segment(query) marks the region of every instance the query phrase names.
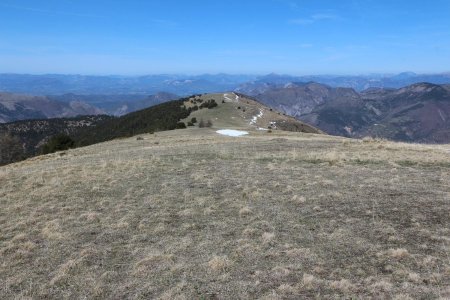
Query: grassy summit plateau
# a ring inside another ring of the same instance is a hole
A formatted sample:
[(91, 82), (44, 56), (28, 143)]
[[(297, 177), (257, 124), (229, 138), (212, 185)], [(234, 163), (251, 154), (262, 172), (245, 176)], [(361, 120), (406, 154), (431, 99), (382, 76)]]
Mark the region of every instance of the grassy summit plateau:
[(244, 126), (222, 123), (218, 115), (212, 128), (191, 128), (125, 138), (34, 158), (0, 168), (0, 298), (48, 298), (235, 299), (364, 298), (429, 299), (450, 297), (450, 145), (433, 146), (395, 143), (375, 140), (354, 140), (320, 134), (254, 130), (242, 138), (217, 135), (216, 130)]

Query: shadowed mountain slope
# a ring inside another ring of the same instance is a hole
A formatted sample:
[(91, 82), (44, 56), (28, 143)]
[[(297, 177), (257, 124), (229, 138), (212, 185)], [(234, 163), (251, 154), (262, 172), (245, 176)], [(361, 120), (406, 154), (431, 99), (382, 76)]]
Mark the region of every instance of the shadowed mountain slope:
[(105, 112), (82, 101), (70, 101), (66, 102), (58, 101), (42, 96), (35, 96), (7, 93), (0, 93), (0, 123), (12, 122), (17, 120), (50, 118), (65, 117), (74, 117), (80, 115), (91, 115), (102, 114)]
[(274, 88), (256, 96), (262, 102), (315, 126), (330, 134), (352, 137), (362, 137), (367, 135), (401, 141), (435, 143), (450, 143), (450, 92), (447, 86), (443, 86), (427, 83), (420, 83), (398, 89), (371, 88), (359, 93), (351, 89), (345, 88), (335, 88), (315, 83), (307, 83), (305, 84), (290, 84), (281, 88)]

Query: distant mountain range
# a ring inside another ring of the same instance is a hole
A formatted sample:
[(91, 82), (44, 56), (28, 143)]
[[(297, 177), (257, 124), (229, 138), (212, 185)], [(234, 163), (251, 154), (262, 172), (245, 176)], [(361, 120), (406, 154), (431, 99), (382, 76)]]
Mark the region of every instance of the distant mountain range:
[(115, 95), (100, 95), (96, 94), (92, 95), (63, 94), (63, 95), (48, 96), (49, 99), (64, 102), (72, 102), (74, 101), (83, 102), (99, 108), (106, 113), (110, 115), (119, 116), (142, 109), (171, 100), (179, 99), (179, 96), (171, 93), (161, 92), (147, 96), (137, 94)]
[(399, 141), (437, 143), (450, 143), (450, 90), (448, 85), (437, 85), (429, 83), (418, 83), (399, 89), (373, 88), (358, 92), (350, 88), (334, 88), (326, 85), (310, 82), (312, 83), (291, 83), (281, 87), (274, 86), (255, 96), (260, 101), (274, 108), (284, 112), (321, 129), (329, 134), (353, 137), (373, 136)]
[(0, 91), (38, 95), (58, 95), (67, 94), (90, 95), (148, 95), (165, 92), (183, 96), (201, 93), (208, 93), (228, 91), (234, 91), (250, 95), (255, 95), (275, 86), (285, 85), (291, 82), (315, 82), (325, 84), (334, 87), (348, 87), (360, 91), (373, 87), (382, 88), (398, 88), (420, 82), (428, 82), (436, 84), (450, 84), (450, 74), (418, 74), (409, 72), (392, 75), (375, 74), (367, 75), (340, 76), (336, 75), (300, 76), (269, 74), (264, 76), (250, 75), (208, 74), (191, 76), (187, 75), (170, 75), (166, 74), (139, 76), (95, 76), (50, 74), (46, 75), (0, 74)]
[(247, 82), (238, 87), (235, 91), (250, 95), (255, 95), (260, 94), (267, 90), (278, 87), (282, 87), (293, 82), (314, 82), (324, 84), (333, 87), (344, 87), (351, 88), (357, 91), (362, 91), (371, 88), (399, 88), (421, 82), (427, 82), (435, 84), (450, 84), (450, 73), (438, 74), (418, 74), (410, 72), (405, 72), (395, 75), (382, 75), (378, 74), (354, 76), (337, 76), (333, 75), (313, 76), (296, 76), (272, 74), (260, 77), (254, 81)]
[(247, 75), (231, 75), (225, 74), (188, 76), (186, 75), (155, 75), (137, 76), (133, 77), (129, 76), (96, 76), (74, 75), (37, 75), (15, 74), (0, 74), (0, 91), (38, 95), (60, 95), (65, 94), (94, 95), (123, 95), (130, 94), (145, 95), (155, 94), (162, 91), (180, 95), (189, 95), (193, 94), (233, 90), (245, 82), (249, 81), (256, 80), (257, 76)]

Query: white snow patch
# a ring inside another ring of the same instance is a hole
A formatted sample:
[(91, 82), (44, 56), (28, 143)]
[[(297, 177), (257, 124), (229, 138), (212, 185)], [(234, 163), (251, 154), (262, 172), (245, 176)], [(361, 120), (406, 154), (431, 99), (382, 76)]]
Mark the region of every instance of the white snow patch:
[(258, 119), (259, 117), (260, 119), (263, 115), (263, 113), (264, 113), (262, 109), (260, 109), (260, 113), (252, 118), (251, 122), (250, 120), (250, 125), (255, 125)]
[(234, 100), (230, 98), (230, 94), (228, 93), (226, 93), (223, 95), (226, 101), (229, 102), (239, 102), (239, 96), (234, 93), (231, 94), (235, 96), (235, 100)]
[(232, 100), (233, 99), (229, 98), (228, 94), (225, 93), (223, 96), (224, 96), (225, 100), (232, 102)]
[(228, 129), (224, 129), (222, 130), (217, 130), (216, 132), (222, 135), (232, 136), (233, 137), (237, 137), (245, 135), (249, 134), (248, 133), (247, 131), (234, 130)]
[(257, 130), (266, 131), (269, 129), (258, 127)]

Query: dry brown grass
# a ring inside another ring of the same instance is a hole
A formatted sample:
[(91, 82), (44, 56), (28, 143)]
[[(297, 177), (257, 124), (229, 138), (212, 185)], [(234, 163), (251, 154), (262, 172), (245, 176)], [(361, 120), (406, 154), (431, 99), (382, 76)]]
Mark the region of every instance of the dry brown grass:
[(189, 129), (143, 136), (144, 140), (124, 139), (68, 151), (66, 155), (51, 154), (0, 168), (0, 298), (86, 298), (235, 299), (239, 298), (288, 299), (313, 298), (434, 299), (450, 297), (450, 146), (409, 145), (370, 139), (361, 141), (308, 134), (252, 132), (249, 136), (240, 138), (221, 137), (210, 130)]

